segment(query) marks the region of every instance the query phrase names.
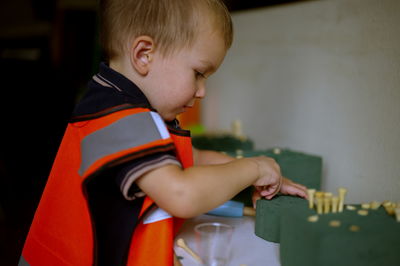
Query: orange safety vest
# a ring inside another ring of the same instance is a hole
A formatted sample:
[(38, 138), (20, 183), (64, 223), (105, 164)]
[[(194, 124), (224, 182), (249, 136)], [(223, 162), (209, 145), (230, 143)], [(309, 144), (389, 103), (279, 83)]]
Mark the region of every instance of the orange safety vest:
[[(27, 237), (25, 243), (19, 265), (43, 266), (50, 265), (64, 265), (83, 266), (96, 265), (95, 252), (95, 238), (93, 232), (92, 223), (83, 186), (85, 180), (98, 174), (104, 170), (122, 163), (156, 151), (170, 150), (175, 147), (176, 156), (184, 168), (193, 166), (192, 148), (190, 136), (187, 131), (170, 129), (166, 131), (165, 125), (158, 114), (147, 108), (135, 107), (131, 105), (124, 104), (88, 120), (84, 119), (69, 124), (59, 149), (47, 183)], [(168, 216), (148, 223), (145, 216), (154, 204), (150, 198), (146, 196), (140, 214), (140, 221), (135, 230), (131, 241), (126, 265), (132, 266), (159, 265), (173, 265), (174, 236), (184, 220)], [(114, 135), (121, 126), (129, 127), (135, 119), (149, 118), (150, 115), (158, 124), (160, 132), (160, 137), (154, 137), (150, 142), (140, 143), (137, 140), (121, 137), (121, 141), (115, 140)], [(105, 135), (111, 132), (114, 139), (110, 143), (110, 147), (104, 149), (100, 148)], [(121, 148), (113, 142), (122, 142)], [(126, 146), (126, 141), (134, 141)]]

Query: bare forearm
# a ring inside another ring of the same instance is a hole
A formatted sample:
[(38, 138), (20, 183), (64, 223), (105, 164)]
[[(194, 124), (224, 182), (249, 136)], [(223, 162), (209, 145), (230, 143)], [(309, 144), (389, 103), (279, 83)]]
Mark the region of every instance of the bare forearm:
[[(201, 202), (200, 211), (201, 212), (207, 211), (219, 205), (235, 196), (238, 193), (245, 188), (253, 184), (259, 176), (257, 164), (253, 159), (244, 159), (242, 160), (237, 160), (227, 163), (219, 165), (215, 165), (196, 167), (186, 169), (185, 173), (189, 178), (193, 178), (193, 183), (188, 182), (187, 186), (188, 186), (187, 192), (192, 191), (192, 200)], [(207, 195), (213, 195), (210, 197)]]
[[(150, 196), (159, 206), (175, 216), (186, 218), (195, 216), (206, 212), (218, 206), (224, 202), (230, 199), (244, 188), (254, 183), (259, 176), (257, 163), (252, 159), (239, 159), (225, 164), (193, 167), (183, 170), (173, 165), (167, 166), (163, 169), (159, 169), (155, 170), (138, 180), (138, 184), (146, 194)], [(162, 178), (159, 177), (162, 173)]]

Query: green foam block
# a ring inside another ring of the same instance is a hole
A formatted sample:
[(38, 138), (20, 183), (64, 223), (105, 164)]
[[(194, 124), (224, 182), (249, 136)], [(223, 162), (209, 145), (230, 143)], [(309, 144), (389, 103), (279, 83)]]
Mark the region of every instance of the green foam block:
[[(243, 157), (250, 157), (259, 156), (263, 155), (269, 157), (274, 158), (279, 165), (281, 169), (282, 175), (296, 182), (304, 185), (310, 188), (320, 189), (321, 185), (322, 165), (322, 159), (320, 156), (312, 155), (287, 149), (279, 150), (279, 154), (273, 149), (269, 149), (267, 150), (248, 150), (242, 151)], [(230, 152), (228, 155), (235, 156), (235, 153)]]
[[(244, 156), (254, 156), (263, 155), (274, 158), (280, 166), (282, 174), (286, 177), (309, 188), (313, 188), (320, 190), (321, 185), (322, 167), (322, 158), (318, 156), (303, 153), (289, 150), (280, 150), (277, 152), (273, 149), (262, 151), (244, 151)], [(280, 217), (283, 210), (297, 204), (306, 204), (305, 200), (297, 197), (283, 196), (273, 198), (272, 200), (261, 200), (257, 201), (256, 211), (255, 232), (256, 235), (268, 241), (279, 243), (280, 239), (279, 233), (280, 223)]]
[(281, 216), (286, 210), (294, 206), (307, 205), (307, 200), (298, 197), (290, 196), (277, 196), (271, 200), (267, 200), (263, 199), (257, 201), (256, 211), (255, 234), (261, 238), (271, 242), (279, 243), (280, 241)]
[[(282, 266), (384, 266), (396, 266), (400, 265), (400, 223), (396, 222), (395, 218), (387, 214), (381, 206), (379, 210), (369, 210), (368, 216), (361, 216), (355, 211), (345, 210), (341, 213), (320, 214), (318, 221), (313, 223), (307, 220), (310, 215), (316, 215), (315, 210), (311, 210), (304, 203), (287, 209), (282, 213), (280, 231), (280, 253)], [(334, 228), (328, 224), (333, 220), (340, 221), (340, 226)], [(360, 231), (351, 231), (350, 226), (358, 226)]]

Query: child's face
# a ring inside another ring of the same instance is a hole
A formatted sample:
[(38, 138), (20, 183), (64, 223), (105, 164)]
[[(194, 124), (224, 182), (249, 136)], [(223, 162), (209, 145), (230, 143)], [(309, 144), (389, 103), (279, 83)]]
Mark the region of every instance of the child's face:
[(177, 115), (192, 107), (196, 99), (202, 99), (205, 95), (205, 87), (206, 79), (217, 70), (224, 58), (226, 53), (224, 42), (218, 31), (213, 31), (211, 26), (203, 25), (198, 37), (194, 42), (192, 46), (179, 50), (166, 57), (157, 52), (154, 55), (152, 65), (148, 77), (148, 86), (151, 90), (151, 94), (148, 95), (150, 103), (160, 114), (167, 121), (173, 120)]

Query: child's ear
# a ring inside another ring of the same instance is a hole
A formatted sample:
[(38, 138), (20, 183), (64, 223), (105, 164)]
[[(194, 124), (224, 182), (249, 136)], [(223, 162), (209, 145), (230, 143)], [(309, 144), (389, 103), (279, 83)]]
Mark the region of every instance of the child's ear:
[(155, 46), (154, 42), (152, 38), (148, 36), (139, 36), (133, 41), (130, 52), (130, 58), (132, 66), (136, 69), (139, 74), (143, 75), (147, 75), (153, 56), (155, 50)]

